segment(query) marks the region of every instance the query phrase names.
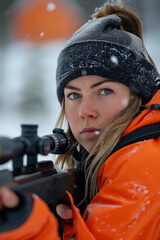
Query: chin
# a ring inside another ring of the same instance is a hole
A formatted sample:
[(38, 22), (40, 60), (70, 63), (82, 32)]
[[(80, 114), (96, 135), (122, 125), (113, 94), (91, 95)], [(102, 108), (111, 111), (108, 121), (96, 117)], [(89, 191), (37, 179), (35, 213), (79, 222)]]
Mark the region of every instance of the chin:
[(95, 145), (95, 144), (91, 146), (82, 146), (90, 153), (92, 151)]
[(87, 152), (88, 150), (89, 154), (93, 149), (96, 144), (97, 141), (90, 141), (92, 140), (88, 141), (82, 141), (78, 140), (80, 141), (77, 140), (83, 148), (85, 148)]

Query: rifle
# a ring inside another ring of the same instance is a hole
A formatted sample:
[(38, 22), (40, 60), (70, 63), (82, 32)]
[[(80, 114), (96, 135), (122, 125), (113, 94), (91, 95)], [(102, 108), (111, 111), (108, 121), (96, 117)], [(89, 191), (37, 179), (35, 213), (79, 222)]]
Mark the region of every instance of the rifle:
[[(84, 185), (84, 178), (83, 173), (75, 169), (68, 170), (67, 172), (57, 172), (52, 161), (37, 161), (37, 155), (39, 154), (43, 155), (54, 154), (63, 154), (69, 149), (71, 145), (71, 141), (70, 136), (61, 129), (57, 128), (53, 129), (53, 134), (44, 136), (40, 138), (37, 134), (38, 125), (28, 125), (22, 124), (21, 127), (22, 131), (21, 136), (12, 139), (4, 137), (0, 137), (0, 164), (4, 164), (10, 160), (12, 160), (13, 171), (10, 171), (6, 169), (0, 171), (0, 187), (7, 186), (12, 189), (21, 193), (35, 193), (42, 199), (50, 206), (56, 206), (59, 202), (63, 202), (67, 201), (67, 196), (66, 191), (70, 192), (74, 198), (75, 204), (77, 204), (81, 201), (83, 197)], [(24, 163), (24, 156), (26, 156), (26, 166)]]

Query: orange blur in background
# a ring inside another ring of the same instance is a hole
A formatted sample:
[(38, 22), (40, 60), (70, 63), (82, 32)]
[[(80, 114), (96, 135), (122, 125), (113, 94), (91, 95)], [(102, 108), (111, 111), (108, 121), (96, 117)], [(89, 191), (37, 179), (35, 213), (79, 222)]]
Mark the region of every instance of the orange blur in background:
[(28, 0), (19, 4), (16, 8), (13, 15), (12, 23), (13, 35), (16, 40), (22, 40), (27, 41), (38, 42), (42, 43), (48, 41), (58, 40), (63, 39), (69, 39), (74, 32), (83, 24), (83, 18), (82, 14), (80, 14), (79, 10), (67, 2), (67, 0)]

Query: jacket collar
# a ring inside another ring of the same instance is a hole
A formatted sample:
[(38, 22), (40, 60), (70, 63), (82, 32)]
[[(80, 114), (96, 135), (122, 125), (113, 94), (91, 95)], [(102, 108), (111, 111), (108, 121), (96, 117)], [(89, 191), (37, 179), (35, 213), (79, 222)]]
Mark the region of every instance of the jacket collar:
[(137, 116), (134, 119), (125, 130), (122, 135), (122, 137), (139, 128), (146, 125), (152, 124), (158, 122), (160, 122), (160, 110), (150, 109), (150, 106), (156, 104), (160, 104), (160, 90), (158, 90), (156, 94), (153, 97), (146, 105), (146, 110), (144, 107), (144, 110)]

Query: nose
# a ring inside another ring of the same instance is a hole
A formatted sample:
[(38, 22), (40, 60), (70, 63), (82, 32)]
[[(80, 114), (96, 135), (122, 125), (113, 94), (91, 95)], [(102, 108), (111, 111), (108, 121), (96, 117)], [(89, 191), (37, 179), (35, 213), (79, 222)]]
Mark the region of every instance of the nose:
[(84, 100), (81, 104), (80, 108), (79, 113), (80, 118), (84, 119), (89, 118), (93, 118), (93, 119), (97, 117), (98, 114), (97, 111), (95, 103), (94, 103), (90, 100)]

